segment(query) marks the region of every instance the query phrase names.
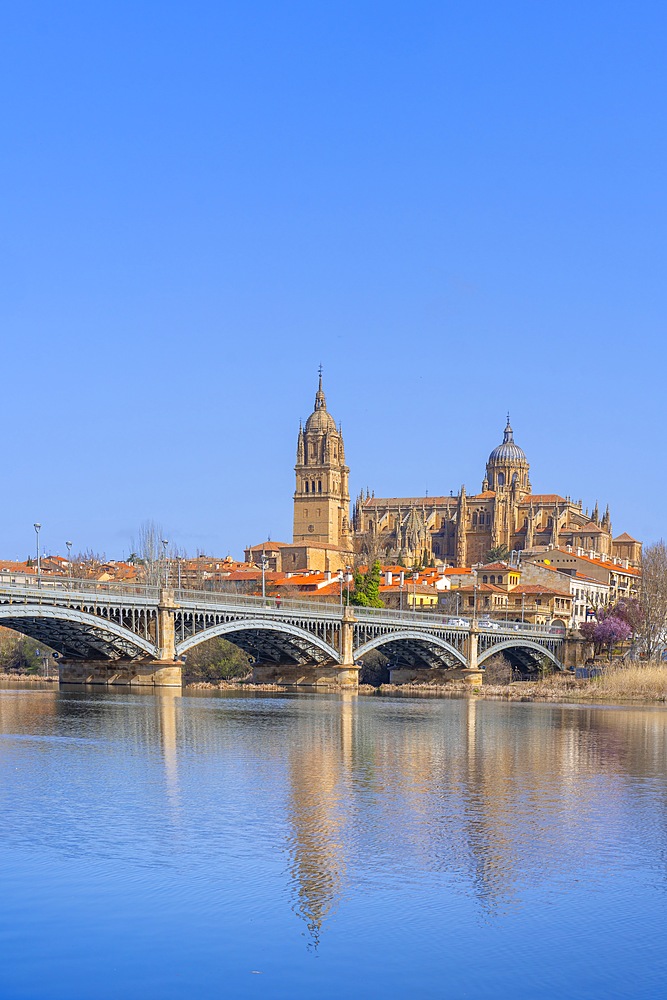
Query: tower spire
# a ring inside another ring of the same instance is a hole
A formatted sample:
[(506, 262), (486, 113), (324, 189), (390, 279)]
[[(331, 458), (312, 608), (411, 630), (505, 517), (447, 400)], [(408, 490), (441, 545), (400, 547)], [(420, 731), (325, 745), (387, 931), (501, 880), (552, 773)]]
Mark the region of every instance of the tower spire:
[(510, 423), (510, 414), (508, 410), (507, 415), (507, 421), (504, 433), (503, 443), (513, 442), (513, 430)]
[(323, 370), (321, 363), (318, 369), (319, 379), (318, 392), (317, 390), (315, 401), (315, 410), (322, 409), (326, 409), (326, 402), (323, 390), (322, 374)]

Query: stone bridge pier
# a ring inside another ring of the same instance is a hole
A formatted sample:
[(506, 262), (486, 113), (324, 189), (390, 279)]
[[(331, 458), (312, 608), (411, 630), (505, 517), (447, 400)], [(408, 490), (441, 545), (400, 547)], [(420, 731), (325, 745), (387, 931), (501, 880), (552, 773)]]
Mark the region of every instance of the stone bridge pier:
[(60, 684), (86, 684), (112, 686), (182, 687), (182, 669), (180, 663), (151, 660), (96, 660), (60, 659), (58, 663)]

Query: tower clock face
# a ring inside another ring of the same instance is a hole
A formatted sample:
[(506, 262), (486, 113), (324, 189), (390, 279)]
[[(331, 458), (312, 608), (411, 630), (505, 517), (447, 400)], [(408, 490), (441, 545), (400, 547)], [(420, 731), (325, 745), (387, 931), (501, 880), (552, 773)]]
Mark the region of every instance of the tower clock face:
[(308, 527), (308, 532), (312, 533), (315, 529), (313, 524), (309, 524)]

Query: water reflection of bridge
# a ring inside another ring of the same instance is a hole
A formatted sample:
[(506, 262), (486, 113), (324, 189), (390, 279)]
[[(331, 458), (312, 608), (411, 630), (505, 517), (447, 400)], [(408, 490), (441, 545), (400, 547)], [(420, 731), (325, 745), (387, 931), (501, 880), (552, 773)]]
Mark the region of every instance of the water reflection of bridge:
[(529, 673), (547, 662), (561, 668), (564, 630), (520, 623), (452, 620), (435, 613), (347, 607), (316, 602), (267, 599), (208, 592), (177, 591), (147, 587), (72, 581), (43, 581), (40, 586), (0, 584), (0, 623), (48, 644), (61, 655), (60, 676), (62, 681), (115, 684), (181, 685), (181, 665), (189, 649), (219, 635), (241, 647), (253, 658), (255, 680), (307, 686), (332, 685), (353, 689), (357, 684), (360, 661), (374, 650), (389, 657), (398, 682), (418, 677), (463, 676), (477, 680), (486, 663), (500, 652), (519, 670)]

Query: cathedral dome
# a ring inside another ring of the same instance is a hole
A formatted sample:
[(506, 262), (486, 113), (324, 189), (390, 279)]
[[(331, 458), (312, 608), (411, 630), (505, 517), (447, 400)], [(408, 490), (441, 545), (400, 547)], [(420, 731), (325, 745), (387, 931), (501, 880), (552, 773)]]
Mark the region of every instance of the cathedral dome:
[(308, 417), (305, 426), (305, 433), (320, 433), (337, 432), (336, 422), (326, 409), (326, 404), (325, 397), (322, 386), (322, 378), (320, 373), (319, 387), (316, 395), (314, 412)]
[(514, 442), (513, 435), (513, 431), (510, 424), (508, 414), (508, 421), (504, 433), (503, 442), (492, 451), (489, 457), (488, 464), (493, 465), (499, 463), (523, 463), (527, 464), (527, 459), (524, 451)]
[(337, 428), (334, 418), (327, 412), (325, 408), (321, 408), (315, 410), (309, 417), (306, 422), (304, 429), (306, 433), (310, 432), (319, 433), (336, 432)]

